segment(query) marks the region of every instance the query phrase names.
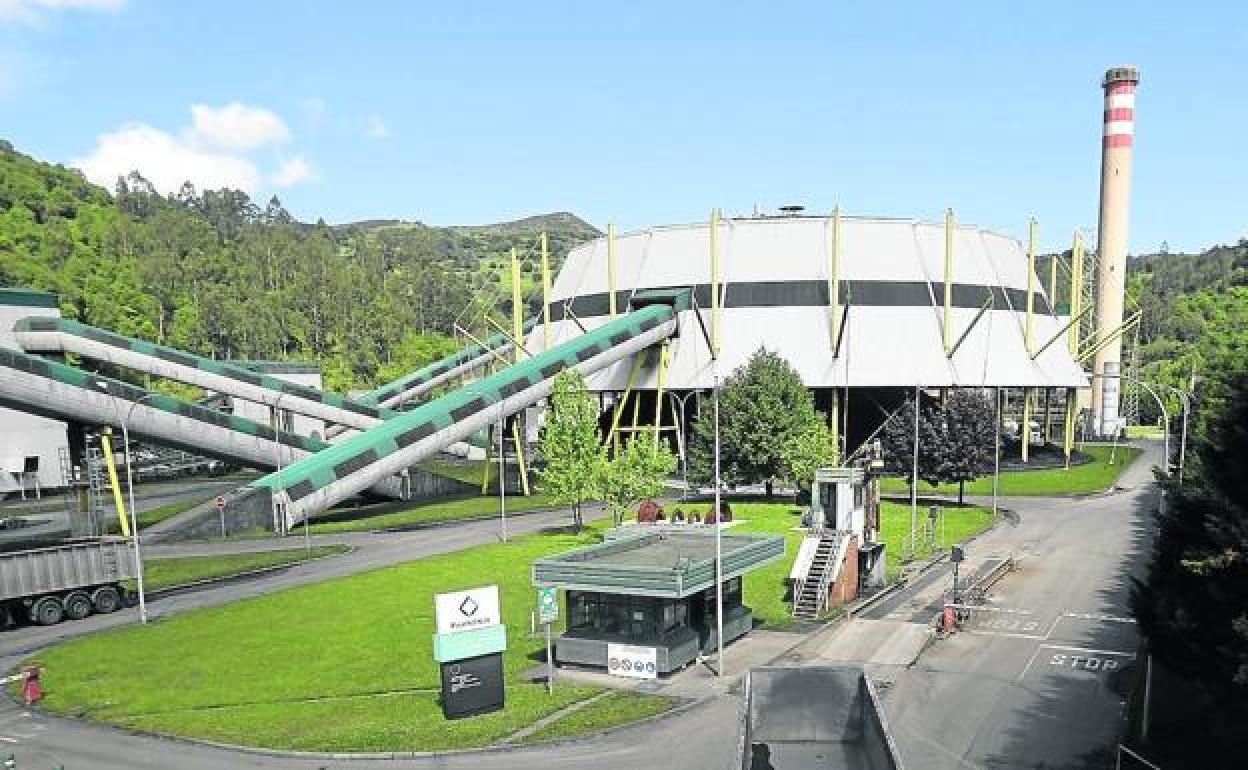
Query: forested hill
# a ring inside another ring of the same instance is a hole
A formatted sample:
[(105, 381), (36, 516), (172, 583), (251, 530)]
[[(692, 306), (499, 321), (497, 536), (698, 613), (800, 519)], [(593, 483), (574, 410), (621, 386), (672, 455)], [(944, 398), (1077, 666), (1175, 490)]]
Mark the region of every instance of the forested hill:
[[(1158, 252), (1128, 258), (1126, 314), (1142, 311), (1138, 334), (1130, 331), (1125, 338), (1124, 361), (1128, 366), (1137, 341), (1140, 379), (1186, 388), (1194, 371), (1201, 381), (1198, 393), (1217, 398), (1225, 378), (1248, 367), (1248, 238), (1232, 246), (1217, 246), (1197, 254)], [(1057, 298), (1060, 305), (1069, 302), (1069, 278), (1066, 272), (1070, 251), (1061, 254)], [(1140, 398), (1141, 414), (1149, 421), (1158, 414), (1151, 396)], [(1047, 285), (1051, 255), (1046, 255), (1037, 261), (1037, 274)], [(1171, 395), (1166, 409), (1178, 414), (1181, 402)]]
[(556, 268), (570, 248), (600, 233), (572, 214), (559, 213), (494, 225), (435, 227), (416, 222), (375, 221), (336, 226), (295, 222), (275, 196), (263, 207), (236, 190), (197, 190), (187, 184), (176, 195), (160, 196), (143, 177), (132, 174), (111, 193), (86, 181), (77, 171), (31, 159), (0, 139), (0, 284), (57, 291), (67, 317), (220, 358), (315, 359), (323, 363), (326, 386), (338, 390), (369, 386), (398, 375), (454, 348), (454, 323), (479, 328), (482, 313), (509, 309), (510, 299), (503, 287), (513, 245), (524, 255), (526, 303), (536, 308), (536, 258), (539, 231), (546, 229)]

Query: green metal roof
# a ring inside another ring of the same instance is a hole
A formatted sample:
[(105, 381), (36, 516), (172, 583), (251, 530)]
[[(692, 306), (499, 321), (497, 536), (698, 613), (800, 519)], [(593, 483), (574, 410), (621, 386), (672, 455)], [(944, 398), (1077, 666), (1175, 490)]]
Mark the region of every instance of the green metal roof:
[(30, 289), (0, 287), (0, 306), (59, 308), (58, 295), (52, 292)]
[[(636, 527), (637, 534), (617, 530), (620, 535), (603, 543), (536, 560), (532, 566), (534, 585), (597, 592), (673, 598), (680, 598), (713, 587), (715, 579), (715, 544), (714, 527)], [(724, 532), (720, 536), (724, 579), (736, 577), (783, 557), (786, 545), (783, 536)]]

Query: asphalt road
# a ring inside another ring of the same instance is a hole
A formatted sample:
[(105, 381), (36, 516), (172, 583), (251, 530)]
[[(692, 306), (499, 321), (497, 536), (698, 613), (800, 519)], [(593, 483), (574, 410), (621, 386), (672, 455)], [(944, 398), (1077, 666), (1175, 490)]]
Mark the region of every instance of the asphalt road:
[(1018, 527), (1001, 527), (972, 548), (1015, 550), (1021, 554), (1021, 568), (996, 584), (989, 596), (991, 611), (975, 612), (967, 630), (932, 645), (914, 666), (895, 673), (884, 694), (885, 709), (908, 770), (960, 768), (1112, 768), (1113, 752), (1125, 715), (1125, 701), (1135, 661), (1137, 635), (1127, 607), (1130, 576), (1142, 568), (1151, 542), (1156, 489), (1151, 483), (1151, 466), (1161, 460), (1155, 446), (1123, 476), (1124, 491), (1092, 499), (1013, 501), (1022, 515)]
[[(1147, 512), (1153, 497), (1147, 465), (1158, 457), (1148, 456), (1126, 474), (1131, 491), (1087, 500), (1014, 499), (1022, 522), (997, 530), (974, 547), (1019, 550), (1024, 556), (1021, 569), (998, 584), (991, 598), (994, 608), (1019, 612), (979, 613), (975, 629), (934, 645), (914, 666), (891, 672), (883, 692), (886, 710), (907, 768), (1104, 767), (1121, 722), (1123, 688), (1134, 651), (1134, 628), (1123, 621), (1128, 571), (1141, 560), (1151, 531)], [(346, 760), (270, 757), (141, 736), (79, 721), (55, 718), (0, 701), (0, 755), (13, 751), (22, 770), (224, 770), (228, 768), (471, 768), (515, 770), (588, 767), (633, 769), (650, 767), (707, 770), (728, 768), (734, 758), (740, 697), (730, 692), (673, 718), (559, 746), (399, 760)], [(354, 554), (292, 568), (268, 577), (152, 602), (153, 615), (206, 606), (494, 540), (498, 523), (487, 520), (407, 533), (326, 537), (317, 541), (351, 541), (360, 547)], [(73, 635), (133, 621), (134, 609), (50, 628), (28, 627), (0, 634), (0, 664), (8, 666), (35, 649)], [(510, 530), (516, 534), (566, 522), (566, 513), (543, 513), (514, 519)], [(917, 581), (896, 600), (904, 607), (906, 595), (931, 590), (939, 575)]]

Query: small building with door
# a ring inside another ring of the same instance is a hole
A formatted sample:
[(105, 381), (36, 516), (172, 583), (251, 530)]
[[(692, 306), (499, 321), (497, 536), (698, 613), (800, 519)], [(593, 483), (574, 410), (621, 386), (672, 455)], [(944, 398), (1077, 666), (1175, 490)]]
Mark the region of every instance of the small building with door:
[[(603, 543), (536, 560), (532, 566), (535, 586), (563, 588), (566, 606), (567, 629), (554, 643), (554, 656), (559, 663), (607, 667), (609, 645), (618, 644), (655, 648), (658, 674), (674, 672), (717, 648), (715, 541), (714, 527), (661, 526), (612, 529)], [(753, 625), (752, 611), (742, 603), (742, 575), (784, 557), (785, 545), (783, 536), (721, 532), (723, 568), (723, 640), (726, 644), (748, 633)]]

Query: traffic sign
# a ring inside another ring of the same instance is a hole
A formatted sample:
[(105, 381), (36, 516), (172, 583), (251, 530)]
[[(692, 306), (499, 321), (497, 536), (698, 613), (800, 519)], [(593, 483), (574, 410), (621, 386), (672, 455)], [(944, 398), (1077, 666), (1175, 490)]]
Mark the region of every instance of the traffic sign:
[(537, 592), (539, 622), (546, 624), (556, 622), (559, 616), (559, 608), (557, 594), (557, 588), (553, 587), (538, 587)]
[(224, 509), (226, 504), (225, 498), (219, 495), (215, 497), (214, 503), (215, 507), (219, 510)]

